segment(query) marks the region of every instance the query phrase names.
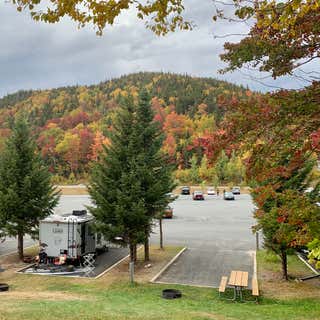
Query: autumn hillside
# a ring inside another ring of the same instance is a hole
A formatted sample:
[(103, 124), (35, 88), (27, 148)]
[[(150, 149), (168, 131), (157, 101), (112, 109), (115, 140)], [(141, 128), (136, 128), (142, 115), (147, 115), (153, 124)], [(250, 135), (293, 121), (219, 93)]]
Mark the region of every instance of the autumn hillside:
[[(37, 142), (43, 157), (56, 177), (57, 182), (72, 182), (76, 180), (86, 178), (91, 161), (95, 160), (102, 144), (108, 143), (108, 135), (113, 126), (114, 110), (118, 107), (120, 97), (130, 94), (136, 97), (139, 90), (144, 87), (151, 92), (153, 108), (155, 112), (155, 120), (159, 122), (165, 134), (164, 151), (169, 154), (171, 159), (176, 165), (179, 172), (177, 176), (181, 181), (200, 182), (205, 179), (210, 180), (220, 179), (210, 160), (214, 151), (210, 139), (219, 121), (223, 118), (224, 113), (218, 102), (221, 97), (225, 99), (244, 95), (245, 89), (238, 86), (211, 78), (197, 78), (188, 76), (165, 73), (137, 73), (110, 80), (97, 85), (87, 86), (72, 86), (48, 90), (22, 91), (8, 95), (0, 99), (0, 149), (6, 137), (10, 134), (10, 124), (14, 115), (18, 113), (22, 113), (27, 116), (34, 129)], [(231, 155), (222, 161), (228, 162)], [(239, 160), (233, 159), (234, 164)]]

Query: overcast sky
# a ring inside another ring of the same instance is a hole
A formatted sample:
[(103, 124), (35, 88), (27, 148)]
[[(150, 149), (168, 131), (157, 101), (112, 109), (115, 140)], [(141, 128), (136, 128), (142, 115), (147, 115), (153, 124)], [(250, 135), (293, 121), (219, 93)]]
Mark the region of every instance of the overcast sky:
[[(227, 22), (214, 23), (211, 18), (215, 11), (211, 0), (198, 0), (186, 0), (186, 13), (197, 25), (194, 31), (177, 32), (163, 37), (158, 37), (144, 27), (143, 23), (136, 19), (134, 11), (130, 11), (122, 16), (113, 27), (108, 27), (103, 37), (98, 37), (91, 26), (78, 30), (76, 24), (66, 19), (59, 24), (49, 25), (32, 21), (27, 13), (18, 13), (13, 5), (0, 1), (0, 66), (1, 70), (0, 85), (0, 96), (22, 89), (38, 89), (80, 84), (93, 84), (125, 74), (142, 71), (166, 71), (219, 78), (238, 84), (248, 85), (251, 89), (265, 91), (273, 90), (277, 87), (296, 88), (307, 84), (296, 78), (281, 78), (276, 81), (268, 79), (255, 79), (251, 77), (264, 78), (265, 74), (248, 74), (247, 70), (232, 73), (222, 76), (217, 73), (223, 65), (219, 59), (219, 54), (223, 52), (223, 43), (227, 40), (233, 42), (240, 40), (239, 35), (227, 38), (215, 38), (215, 35), (222, 36), (232, 33), (245, 33), (248, 26), (241, 24), (233, 25)], [(320, 71), (319, 63), (308, 67)]]

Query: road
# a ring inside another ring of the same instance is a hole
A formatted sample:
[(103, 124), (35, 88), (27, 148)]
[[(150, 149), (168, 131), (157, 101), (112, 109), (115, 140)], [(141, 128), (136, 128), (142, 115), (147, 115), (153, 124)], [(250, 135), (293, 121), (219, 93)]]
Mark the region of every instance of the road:
[[(252, 252), (255, 248), (255, 238), (251, 231), (251, 227), (254, 223), (252, 216), (253, 205), (249, 195), (238, 195), (235, 201), (226, 201), (216, 196), (206, 196), (205, 201), (193, 201), (190, 196), (180, 196), (172, 205), (174, 212), (174, 218), (163, 221), (165, 244), (185, 246), (189, 249), (179, 258), (175, 264), (168, 269), (158, 281), (165, 282), (211, 286), (217, 286), (222, 275), (228, 275), (231, 270), (247, 270), (251, 275), (253, 270)], [(59, 205), (55, 210), (56, 214), (68, 213), (75, 209), (85, 209), (85, 205), (90, 205), (90, 197), (83, 196), (62, 196)], [(17, 241), (11, 239), (0, 245), (0, 255), (14, 250)], [(155, 244), (159, 243), (158, 227), (156, 227), (151, 237), (151, 243)], [(24, 245), (29, 246), (33, 242), (27, 239)]]

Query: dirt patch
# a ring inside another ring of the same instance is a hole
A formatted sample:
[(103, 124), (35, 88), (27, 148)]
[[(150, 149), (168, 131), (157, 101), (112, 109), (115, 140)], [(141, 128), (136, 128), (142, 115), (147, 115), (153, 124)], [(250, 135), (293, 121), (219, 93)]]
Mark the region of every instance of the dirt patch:
[(306, 298), (320, 298), (320, 292), (319, 287), (315, 286), (312, 282), (303, 282), (287, 281), (281, 280), (277, 282), (273, 281), (261, 281), (260, 288), (262, 293), (264, 297), (280, 299), (301, 299), (301, 297)]
[[(145, 283), (150, 281), (182, 248), (178, 247), (168, 247), (163, 250), (155, 247), (150, 247), (150, 262), (143, 262), (143, 256), (144, 252), (142, 248), (138, 250), (138, 260), (135, 265), (135, 281), (139, 283)], [(97, 286), (105, 286), (116, 282), (129, 280), (129, 258), (124, 260), (124, 261), (114, 268), (98, 279), (94, 281)], [(82, 280), (74, 280), (77, 281), (81, 281), (83, 284)]]
[[(151, 246), (150, 253), (150, 261), (146, 262), (143, 259), (143, 247), (138, 252), (138, 259), (135, 265), (135, 280), (142, 283), (150, 281), (155, 275), (159, 273), (162, 268), (180, 251), (180, 248), (167, 248), (163, 250)], [(116, 275), (119, 277), (126, 279), (128, 277), (129, 263), (129, 258), (128, 258), (120, 264), (114, 269), (110, 273), (111, 276)]]
[(84, 186), (60, 186), (56, 189), (60, 190), (61, 194), (64, 195), (88, 195), (88, 191), (86, 187)]
[(68, 292), (58, 291), (7, 291), (9, 292), (1, 293), (1, 299), (2, 301), (7, 299), (8, 300), (12, 301), (12, 299), (17, 300), (41, 300), (54, 301), (77, 300), (87, 300), (87, 296), (72, 294)]
[[(8, 255), (7, 255), (0, 258), (0, 265), (5, 271), (5, 272), (1, 274), (1, 279), (8, 278), (12, 277), (13, 274), (20, 269), (26, 267), (31, 263), (25, 263), (20, 260), (17, 253), (13, 253)], [(24, 250), (25, 256), (35, 257), (38, 253), (39, 250), (37, 246), (35, 246)]]
[(206, 319), (220, 320), (224, 320), (229, 319), (227, 320), (236, 319), (234, 318), (229, 318), (231, 317), (226, 318), (225, 316), (217, 314), (204, 312), (192, 312), (191, 314), (197, 317), (204, 317)]

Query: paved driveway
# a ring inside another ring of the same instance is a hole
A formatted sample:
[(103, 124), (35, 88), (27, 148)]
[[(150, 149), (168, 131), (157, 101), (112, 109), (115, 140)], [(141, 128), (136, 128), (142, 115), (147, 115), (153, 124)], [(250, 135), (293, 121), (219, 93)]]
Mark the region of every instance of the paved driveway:
[[(218, 287), (222, 275), (229, 275), (231, 270), (241, 270), (248, 271), (252, 276), (253, 268), (253, 261), (252, 254), (255, 247), (255, 238), (251, 231), (251, 227), (254, 223), (252, 216), (253, 205), (250, 196), (246, 195), (238, 195), (235, 201), (225, 201), (221, 197), (214, 196), (206, 197), (206, 201), (192, 201), (189, 196), (180, 196), (173, 204), (175, 218), (172, 220), (166, 220), (164, 225), (165, 239), (167, 244), (173, 244), (185, 246), (188, 248), (180, 257), (157, 281), (161, 282), (187, 284)], [(157, 243), (158, 239), (158, 235), (154, 234), (152, 238), (152, 243)]]

